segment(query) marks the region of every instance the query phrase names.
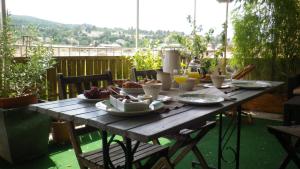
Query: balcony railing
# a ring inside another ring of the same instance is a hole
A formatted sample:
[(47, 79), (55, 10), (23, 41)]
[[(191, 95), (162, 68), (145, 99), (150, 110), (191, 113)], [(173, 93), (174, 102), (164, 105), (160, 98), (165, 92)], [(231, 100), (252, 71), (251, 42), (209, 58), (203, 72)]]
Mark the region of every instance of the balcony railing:
[(108, 70), (112, 71), (113, 79), (128, 79), (130, 75), (130, 69), (132, 66), (132, 62), (125, 57), (117, 56), (113, 57), (105, 56), (70, 56), (66, 57), (60, 56), (62, 57), (56, 57), (57, 62), (56, 66), (48, 71), (46, 77), (47, 84), (46, 85), (46, 89), (41, 95), (44, 99), (49, 100), (57, 100), (58, 96), (58, 91), (57, 74), (62, 73), (66, 76), (92, 75), (93, 74), (101, 74)]
[[(85, 47), (65, 46), (54, 46), (56, 45), (50, 46), (53, 50), (54, 56), (59, 57), (64, 57), (71, 56), (69, 57), (86, 56), (132, 56), (135, 54), (136, 50), (135, 48), (112, 47)], [(15, 56), (18, 57), (22, 57), (26, 56), (26, 52), (27, 48), (30, 48), (30, 46), (22, 45), (15, 45), (16, 52)], [(156, 48), (152, 49), (153, 54), (155, 55), (164, 51), (172, 49), (180, 50), (183, 48), (175, 47), (170, 47), (166, 48), (159, 48), (161, 49)], [(148, 50), (145, 48), (141, 48), (138, 50)]]

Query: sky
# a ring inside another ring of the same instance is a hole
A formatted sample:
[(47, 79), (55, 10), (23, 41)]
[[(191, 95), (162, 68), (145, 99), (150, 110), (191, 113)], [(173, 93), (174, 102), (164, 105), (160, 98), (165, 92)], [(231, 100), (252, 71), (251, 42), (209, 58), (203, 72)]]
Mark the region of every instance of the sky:
[[(136, 27), (136, 4), (137, 0), (6, 0), (8, 10), (11, 14), (18, 15), (27, 15), (62, 23), (71, 24), (83, 24), (83, 23), (95, 25), (101, 27), (118, 27), (125, 28)], [(186, 19), (188, 15), (194, 15), (194, 0), (140, 0), (140, 29), (151, 30), (161, 30), (178, 31), (187, 33), (191, 33), (191, 28)], [(217, 2), (217, 0), (197, 0), (197, 8), (196, 21), (197, 25), (202, 25), (204, 33), (212, 27), (218, 35), (222, 30), (222, 25), (225, 21), (226, 4)], [(229, 37), (232, 37), (232, 31), (231, 24), (229, 24)], [(230, 11), (233, 7), (233, 4), (230, 5)]]

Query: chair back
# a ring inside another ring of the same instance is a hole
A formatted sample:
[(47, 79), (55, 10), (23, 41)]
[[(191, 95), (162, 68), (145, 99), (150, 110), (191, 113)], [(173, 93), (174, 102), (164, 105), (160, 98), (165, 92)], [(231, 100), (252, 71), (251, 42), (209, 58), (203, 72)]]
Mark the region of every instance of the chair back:
[(139, 80), (147, 78), (148, 79), (155, 79), (156, 81), (157, 77), (157, 71), (162, 71), (162, 69), (152, 70), (145, 70), (137, 71), (136, 68), (132, 68), (131, 71), (131, 80), (137, 82)]
[(249, 65), (248, 65), (234, 75), (233, 78), (234, 79), (238, 80), (243, 78), (255, 69), (255, 65), (251, 64)]
[(74, 97), (78, 94), (80, 94), (84, 92), (84, 90), (87, 90), (91, 88), (91, 86), (100, 86), (111, 85), (112, 83), (112, 75), (110, 71), (108, 71), (104, 74), (98, 75), (77, 76), (69, 76), (67, 77), (62, 74), (58, 74), (58, 79), (59, 95), (59, 99), (65, 99), (69, 98)]
[(294, 95), (294, 90), (298, 87), (300, 87), (300, 74), (298, 74), (293, 76), (292, 76), (288, 78), (288, 82), (287, 84), (288, 88), (287, 86), (287, 91), (288, 99), (292, 98)]

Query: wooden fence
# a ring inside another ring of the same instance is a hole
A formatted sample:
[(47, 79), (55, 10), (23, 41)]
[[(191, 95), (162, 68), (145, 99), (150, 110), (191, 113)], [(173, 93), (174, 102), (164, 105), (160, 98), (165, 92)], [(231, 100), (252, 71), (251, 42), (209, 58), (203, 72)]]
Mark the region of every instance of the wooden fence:
[(126, 57), (122, 56), (90, 56), (86, 57), (82, 56), (78, 57), (79, 56), (72, 57), (71, 55), (67, 57), (56, 57), (57, 62), (56, 66), (48, 71), (46, 76), (47, 84), (45, 92), (41, 94), (43, 99), (50, 100), (57, 100), (58, 96), (58, 92), (57, 75), (58, 73), (62, 73), (66, 76), (77, 76), (84, 75), (101, 74), (108, 70), (112, 71), (113, 79), (128, 79), (130, 75), (130, 70), (132, 66), (132, 62), (127, 59)]

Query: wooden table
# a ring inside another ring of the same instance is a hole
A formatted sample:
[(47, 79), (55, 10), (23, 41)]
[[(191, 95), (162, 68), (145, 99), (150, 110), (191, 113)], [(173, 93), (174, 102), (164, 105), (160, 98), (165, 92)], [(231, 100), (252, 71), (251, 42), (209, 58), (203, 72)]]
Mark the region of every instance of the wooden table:
[[(295, 165), (299, 168), (300, 168), (300, 159), (297, 154), (299, 153), (300, 143), (300, 126), (298, 125), (294, 126), (268, 126), (268, 129), (270, 133), (274, 134), (277, 139), (284, 149), (286, 151), (287, 155), (281, 164), (279, 168), (280, 169), (285, 169), (291, 160), (294, 161)], [(294, 137), (297, 140), (293, 140)]]
[[(47, 114), (52, 117), (68, 121), (72, 121), (76, 123), (79, 123), (98, 128), (102, 131), (103, 152), (108, 152), (109, 147), (106, 147), (107, 139), (107, 132), (125, 137), (125, 146), (129, 147), (128, 152), (131, 148), (131, 140), (135, 140), (143, 142), (147, 142), (164, 136), (170, 133), (178, 131), (181, 129), (192, 127), (206, 120), (213, 115), (220, 114), (237, 106), (237, 113), (238, 111), (236, 124), (237, 130), (237, 141), (235, 154), (236, 168), (239, 168), (240, 140), (241, 114), (241, 104), (272, 90), (284, 83), (281, 82), (270, 82), (272, 86), (264, 89), (256, 90), (246, 90), (244, 89), (236, 90), (228, 94), (228, 95), (237, 99), (233, 101), (224, 101), (221, 105), (203, 107), (188, 105), (163, 113), (154, 113), (150, 115), (138, 117), (129, 117), (131, 118), (113, 116), (104, 111), (97, 109), (94, 103), (90, 103), (84, 102), (76, 98), (50, 102), (32, 105), (30, 108), (39, 112)], [(221, 168), (222, 153), (225, 141), (222, 126), (222, 116), (221, 114), (220, 119), (218, 154), (218, 168)], [(129, 164), (131, 161), (127, 161)]]

